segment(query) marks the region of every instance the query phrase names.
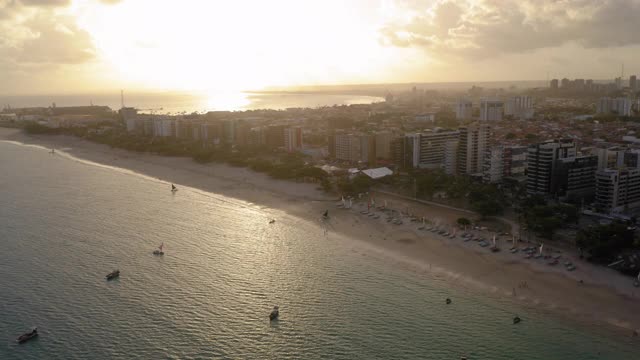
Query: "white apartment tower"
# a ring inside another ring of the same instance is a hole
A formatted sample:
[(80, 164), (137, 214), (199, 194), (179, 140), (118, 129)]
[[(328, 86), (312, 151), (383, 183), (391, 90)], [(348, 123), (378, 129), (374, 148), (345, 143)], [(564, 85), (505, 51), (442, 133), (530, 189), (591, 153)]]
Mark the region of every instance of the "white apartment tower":
[(504, 102), (500, 100), (482, 99), (480, 103), (480, 121), (501, 121), (503, 117), (504, 107)]
[(471, 120), (472, 118), (472, 103), (470, 100), (466, 99), (459, 99), (456, 104), (455, 107), (456, 119), (459, 120)]
[(484, 165), (485, 155), (489, 148), (491, 135), (491, 128), (488, 124), (482, 123), (476, 123), (471, 125), (459, 128), (458, 158), (457, 165), (457, 170), (458, 174), (475, 174), (482, 173)]

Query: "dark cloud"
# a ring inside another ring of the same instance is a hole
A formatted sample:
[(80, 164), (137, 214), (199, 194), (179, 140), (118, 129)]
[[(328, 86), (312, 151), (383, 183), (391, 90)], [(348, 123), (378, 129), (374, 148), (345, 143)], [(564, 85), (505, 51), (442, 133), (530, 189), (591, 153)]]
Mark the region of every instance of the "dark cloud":
[(557, 47), (569, 43), (575, 43), (587, 48), (602, 48), (628, 46), (640, 44), (640, 39), (637, 35), (638, 23), (640, 16), (640, 0), (439, 0), (435, 4), (418, 1), (400, 2), (400, 6), (414, 14), (409, 21), (392, 21), (381, 29), (382, 43), (402, 47), (420, 47), (428, 49), (437, 55), (470, 55), (482, 57), (490, 57), (502, 54), (526, 52), (544, 48)]

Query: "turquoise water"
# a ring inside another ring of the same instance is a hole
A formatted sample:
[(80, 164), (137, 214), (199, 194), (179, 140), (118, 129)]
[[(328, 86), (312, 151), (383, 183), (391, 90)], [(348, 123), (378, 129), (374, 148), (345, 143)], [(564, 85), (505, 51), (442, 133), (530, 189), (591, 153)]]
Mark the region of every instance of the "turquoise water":
[[(79, 162), (41, 148), (0, 141), (0, 359), (383, 359), (527, 359), (637, 359), (638, 342), (589, 325), (579, 325), (537, 310), (521, 308), (505, 299), (494, 298), (451, 284), (449, 279), (416, 270), (357, 242), (331, 233), (327, 239), (318, 225), (272, 209), (185, 187), (172, 196), (166, 183), (125, 171)], [(40, 329), (40, 338), (18, 346), (13, 339), (34, 325)], [(270, 324), (267, 316), (274, 304), (280, 305), (281, 319)], [(108, 283), (103, 277), (115, 267), (122, 271), (119, 279)], [(157, 258), (150, 253), (162, 241), (167, 255)], [(525, 320), (516, 327), (510, 323), (515, 313)], [(267, 222), (272, 216), (279, 220), (271, 226)], [(454, 299), (452, 305), (443, 304), (446, 297)]]

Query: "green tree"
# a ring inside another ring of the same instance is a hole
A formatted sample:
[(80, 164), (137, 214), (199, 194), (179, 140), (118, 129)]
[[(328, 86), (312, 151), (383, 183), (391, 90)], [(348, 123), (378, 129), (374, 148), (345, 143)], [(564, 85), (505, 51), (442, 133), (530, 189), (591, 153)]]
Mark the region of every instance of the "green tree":
[(471, 225), (471, 221), (467, 218), (463, 217), (457, 219), (457, 223), (462, 226), (467, 226)]
[(621, 223), (614, 223), (606, 225), (601, 225), (580, 230), (576, 236), (576, 244), (590, 255), (590, 259), (596, 262), (605, 263), (614, 259), (617, 254), (626, 249), (634, 247), (634, 231), (625, 224)]

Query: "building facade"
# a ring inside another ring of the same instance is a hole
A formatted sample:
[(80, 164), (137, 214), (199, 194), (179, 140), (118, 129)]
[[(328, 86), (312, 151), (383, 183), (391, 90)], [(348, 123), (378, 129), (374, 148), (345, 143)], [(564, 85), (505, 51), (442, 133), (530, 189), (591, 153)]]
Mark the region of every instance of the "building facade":
[(640, 208), (640, 169), (626, 169), (605, 169), (597, 171), (596, 176), (596, 187), (595, 202), (596, 210), (605, 213), (626, 213)]
[(596, 104), (596, 114), (614, 114), (622, 116), (631, 116), (631, 107), (632, 103), (630, 99), (624, 98), (614, 98), (604, 97), (600, 98)]
[(303, 145), (302, 127), (290, 127), (284, 129), (284, 147), (287, 152), (292, 152), (300, 150)]
[(459, 99), (456, 103), (455, 107), (456, 119), (461, 121), (470, 120), (472, 119), (472, 103), (470, 100), (464, 99)]
[(569, 201), (577, 202), (583, 200), (592, 200), (595, 192), (595, 176), (598, 164), (598, 158), (594, 155), (584, 156), (564, 158), (556, 160), (556, 165), (553, 172), (551, 186), (551, 192), (555, 195)]
[(459, 133), (457, 171), (458, 174), (466, 174), (468, 175), (482, 173), (483, 171), (486, 152), (488, 151), (491, 141), (491, 127), (487, 124), (478, 123), (459, 128)]
[(504, 102), (500, 100), (482, 99), (480, 103), (480, 121), (502, 121), (504, 110)]
[(512, 116), (518, 119), (529, 119), (533, 118), (534, 113), (533, 104), (533, 99), (529, 96), (516, 96), (511, 98), (506, 102), (505, 106), (504, 115)]
[(552, 179), (557, 160), (576, 156), (576, 144), (571, 140), (564, 139), (562, 140), (553, 140), (538, 144), (530, 145), (527, 152), (527, 193), (532, 195), (537, 194), (547, 195), (552, 194)]

